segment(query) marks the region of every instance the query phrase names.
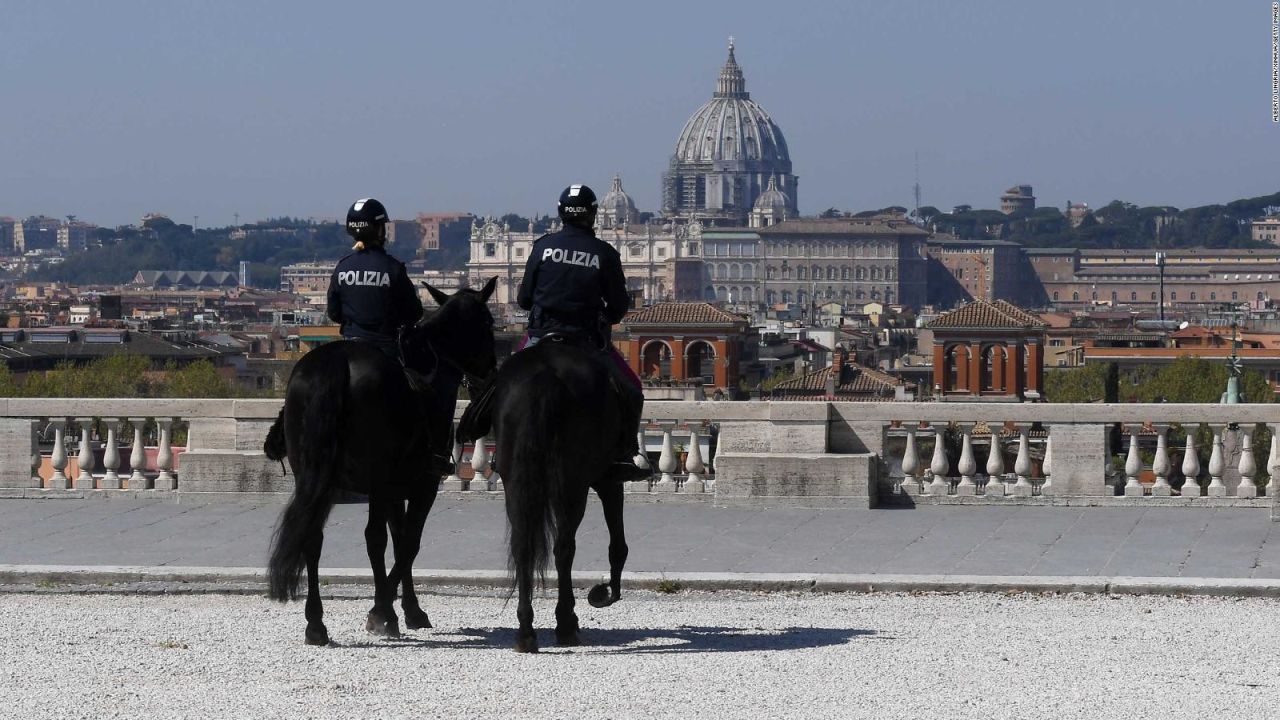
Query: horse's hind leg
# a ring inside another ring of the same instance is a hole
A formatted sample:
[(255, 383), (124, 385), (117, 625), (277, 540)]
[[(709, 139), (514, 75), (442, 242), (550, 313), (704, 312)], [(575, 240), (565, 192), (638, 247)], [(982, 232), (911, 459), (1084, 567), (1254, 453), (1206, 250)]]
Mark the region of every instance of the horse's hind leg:
[(323, 621), (323, 611), (319, 588), (318, 564), (323, 544), (323, 532), (318, 532), (308, 545), (306, 552), (306, 566), (308, 578), (308, 593), (305, 605), (305, 616), (307, 620), (307, 627), (305, 633), (305, 644), (323, 646), (329, 644), (329, 637)]
[(620, 599), (620, 584), (621, 574), (628, 556), (628, 548), (625, 538), (623, 518), (623, 490), (619, 482), (604, 481), (595, 488), (602, 505), (604, 516), (610, 539), (608, 554), (610, 566), (610, 582), (595, 585), (588, 594), (588, 602), (595, 607), (607, 607)]
[(372, 570), (375, 590), (374, 605), (367, 617), (366, 630), (374, 634), (396, 637), (400, 635), (398, 620), (393, 608), (394, 588), (388, 581), (385, 564), (385, 557), (388, 535), (387, 521), (389, 516), (388, 503), (393, 502), (376, 496), (370, 496), (369, 516), (365, 531), (366, 546)]
[(566, 501), (560, 521), (554, 547), (558, 586), (558, 599), (556, 609), (556, 630), (557, 644), (564, 646), (580, 645), (578, 617), (574, 611), (575, 601), (572, 582), (572, 566), (576, 550), (576, 533), (584, 515), (586, 503), (586, 495), (585, 491), (578, 496)]

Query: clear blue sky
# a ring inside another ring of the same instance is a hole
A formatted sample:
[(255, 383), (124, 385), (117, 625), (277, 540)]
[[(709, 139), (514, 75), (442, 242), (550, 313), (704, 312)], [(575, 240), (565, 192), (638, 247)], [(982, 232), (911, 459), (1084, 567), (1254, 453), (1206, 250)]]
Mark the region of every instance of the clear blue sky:
[(661, 175), (685, 119), (711, 95), (732, 34), (750, 92), (784, 130), (799, 180), (802, 213), (912, 204), (913, 155), (918, 149), (925, 205), (995, 207), (1000, 193), (1014, 183), (1032, 183), (1040, 204), (1130, 202), (1185, 207), (1280, 191), (1280, 127), (1270, 119), (1270, 2), (1266, 1), (884, 2), (842, 0), (703, 2), (393, 2), (120, 0), (112, 3), (6, 0), (0, 32), (0, 215), (73, 214), (103, 224), (131, 223), (150, 210), (205, 227), (280, 215), (334, 217), (358, 196), (375, 195), (399, 218), (421, 211), (550, 212), (563, 185), (584, 180), (603, 192), (616, 171), (641, 209), (657, 210)]

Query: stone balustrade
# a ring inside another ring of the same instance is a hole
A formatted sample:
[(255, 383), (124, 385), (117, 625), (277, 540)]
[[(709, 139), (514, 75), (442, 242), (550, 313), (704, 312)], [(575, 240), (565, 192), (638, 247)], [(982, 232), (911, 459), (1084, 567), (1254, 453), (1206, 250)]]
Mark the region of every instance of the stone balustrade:
[[(1270, 505), (1280, 518), (1268, 480), (1280, 462), (1280, 449), (1270, 436), (1280, 425), (1280, 405), (882, 403), (647, 401), (642, 441), (655, 468), (652, 482), (630, 483), (630, 493), (686, 495), (723, 501), (797, 498), (878, 506), (883, 503), (980, 503), (1207, 504)], [(130, 399), (23, 399), (0, 399), (0, 493), (7, 496), (99, 492), (158, 493), (287, 493), (293, 479), (261, 453), (262, 442), (281, 405), (279, 400)], [(473, 472), (444, 479), (442, 488), (465, 491), (501, 492), (503, 479), (491, 470), (491, 440), (469, 455), (463, 447), (453, 449), (458, 466), (466, 459)], [(185, 433), (185, 445), (174, 447), (175, 433)], [(999, 453), (991, 453), (992, 429)]]

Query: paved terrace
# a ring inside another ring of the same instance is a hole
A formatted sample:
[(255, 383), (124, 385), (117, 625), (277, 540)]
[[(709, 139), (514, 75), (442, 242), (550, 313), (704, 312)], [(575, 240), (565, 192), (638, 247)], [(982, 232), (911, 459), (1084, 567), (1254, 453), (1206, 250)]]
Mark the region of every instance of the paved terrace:
[[(1182, 507), (921, 506), (911, 510), (846, 508), (810, 509), (761, 504), (721, 506), (701, 502), (628, 502), (626, 520), (631, 553), (627, 570), (694, 579), (701, 573), (783, 574), (813, 578), (836, 575), (927, 576), (935, 580), (965, 576), (998, 576), (1017, 585), (1014, 578), (1124, 578), (1226, 579), (1280, 589), (1280, 523), (1271, 522), (1266, 508)], [(86, 499), (0, 499), (0, 582), (28, 582), (68, 568), (217, 568), (242, 577), (263, 567), (280, 502), (215, 502), (118, 496)], [(417, 567), (442, 573), (482, 571), (492, 580), (505, 569), (505, 518), (501, 497), (443, 493), (429, 518)], [(341, 504), (335, 508), (327, 530), (322, 570), (368, 574), (363, 538), (364, 504)], [(578, 568), (583, 580), (596, 579), (607, 571), (607, 534), (594, 499), (579, 534)]]

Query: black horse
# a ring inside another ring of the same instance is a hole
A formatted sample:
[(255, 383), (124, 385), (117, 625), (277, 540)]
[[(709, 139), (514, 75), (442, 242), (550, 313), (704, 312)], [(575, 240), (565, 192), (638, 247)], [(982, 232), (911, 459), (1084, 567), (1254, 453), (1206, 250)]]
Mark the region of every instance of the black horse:
[[(418, 551), (424, 524), (438, 492), (439, 471), (432, 473), (431, 452), (451, 446), (450, 430), (460, 382), (489, 375), (495, 366), (493, 318), (486, 304), (496, 284), (492, 278), (480, 291), (464, 289), (451, 296), (427, 286), (440, 308), (402, 336), (400, 347), (405, 367), (369, 343), (337, 341), (317, 348), (299, 360), (289, 379), (284, 406), (263, 447), (268, 457), (279, 460), (286, 456), (295, 476), (295, 490), (277, 525), (269, 562), (269, 595), (282, 603), (297, 598), (301, 573), (305, 565), (308, 578), (306, 643), (319, 646), (329, 643), (319, 592), (318, 568), (326, 519), (341, 490), (368, 494), (369, 510), (365, 539), (374, 577), (375, 599), (365, 627), (372, 632), (393, 636), (400, 634), (393, 604), (398, 584), (403, 583), (401, 606), (410, 629), (432, 627), (414, 594), (411, 568)], [(389, 524), (395, 563), (388, 574), (384, 561)]]
[(538, 651), (531, 600), (534, 579), (545, 580), (549, 546), (555, 558), (559, 595), (556, 610), (556, 638), (559, 645), (579, 645), (580, 641), (571, 574), (576, 547), (576, 533), (587, 505), (588, 489), (594, 489), (602, 503), (609, 535), (610, 581), (592, 587), (587, 601), (595, 607), (606, 607), (619, 599), (621, 574), (628, 552), (623, 531), (623, 483), (607, 478), (623, 424), (605, 357), (596, 349), (567, 340), (549, 338), (507, 360), (492, 381), (492, 395), (485, 407), (473, 402), (458, 424), (459, 441), (468, 441), (494, 431), (503, 480), (509, 528), (509, 561), (518, 591), (516, 651)]

